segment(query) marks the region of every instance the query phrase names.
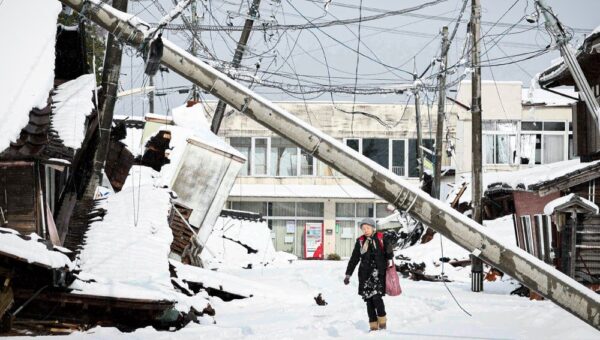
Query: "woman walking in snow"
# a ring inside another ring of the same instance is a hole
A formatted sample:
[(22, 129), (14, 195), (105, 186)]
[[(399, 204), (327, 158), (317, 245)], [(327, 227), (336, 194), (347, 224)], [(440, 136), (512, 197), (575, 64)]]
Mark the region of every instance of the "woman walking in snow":
[(363, 299), (366, 302), (370, 328), (371, 331), (386, 328), (386, 315), (384, 303), (382, 297), (385, 293), (386, 275), (386, 268), (393, 265), (393, 252), (390, 246), (384, 246), (383, 233), (375, 231), (375, 221), (367, 218), (360, 222), (360, 227), (363, 234), (356, 241), (355, 246), (348, 264), (344, 281), (344, 284), (348, 285), (351, 276), (356, 266), (360, 262), (358, 273), (359, 282), (358, 293)]

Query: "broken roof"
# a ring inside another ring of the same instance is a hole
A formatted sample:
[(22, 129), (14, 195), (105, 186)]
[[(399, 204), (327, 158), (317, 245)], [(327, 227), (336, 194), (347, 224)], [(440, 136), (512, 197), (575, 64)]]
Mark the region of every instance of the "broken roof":
[(0, 255), (7, 256), (22, 261), (51, 269), (66, 268), (72, 269), (74, 266), (70, 259), (64, 254), (69, 250), (59, 247), (53, 247), (44, 240), (34, 233), (27, 236), (22, 235), (18, 232), (12, 229), (0, 228)]
[[(600, 76), (600, 54), (597, 53), (600, 42), (600, 26), (591, 32), (577, 49), (575, 53), (576, 60), (579, 62), (584, 73), (588, 79), (598, 79)], [(556, 63), (542, 71), (537, 77), (540, 85), (545, 87), (568, 86), (574, 86), (575, 84), (571, 74), (562, 58), (559, 58)]]
[(571, 194), (558, 198), (546, 204), (544, 208), (544, 214), (549, 215), (553, 214), (557, 210), (561, 210), (577, 205), (587, 211), (591, 213), (598, 213), (599, 208), (596, 204), (571, 192)]
[[(11, 141), (15, 141), (19, 135), (21, 129), (27, 125), (32, 108), (46, 108), (48, 95), (53, 86), (54, 72), (56, 27), (57, 16), (61, 9), (60, 3), (56, 1), (11, 0), (3, 2), (0, 12), (0, 31), (5, 33), (0, 34), (0, 46), (10, 47), (10, 52), (3, 53), (3, 60), (0, 64), (0, 115), (0, 150), (6, 149)], [(35, 24), (22, 25), (24, 12), (28, 21)]]

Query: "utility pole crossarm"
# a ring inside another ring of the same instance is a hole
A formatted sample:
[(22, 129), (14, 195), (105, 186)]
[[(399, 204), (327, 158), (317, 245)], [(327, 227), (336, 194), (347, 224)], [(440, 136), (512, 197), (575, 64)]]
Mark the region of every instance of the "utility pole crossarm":
[[(600, 330), (600, 296), (547, 264), (518, 248), (505, 246), (489, 235), (481, 225), (438, 201), (390, 171), (351, 149), (338, 140), (309, 125), (297, 117), (238, 83), (165, 39), (161, 63), (239, 111), (244, 111), (246, 115), (279, 135), (285, 136), (307, 152), (392, 204), (400, 210), (408, 212), (422, 223), (430, 226), (442, 235), (529, 287), (594, 327)], [(87, 17), (116, 36), (123, 38), (124, 42), (138, 48), (143, 44), (144, 32), (122, 19), (124, 14), (96, 0), (59, 0), (63, 3), (81, 13), (84, 3), (92, 4), (93, 9), (84, 13)]]

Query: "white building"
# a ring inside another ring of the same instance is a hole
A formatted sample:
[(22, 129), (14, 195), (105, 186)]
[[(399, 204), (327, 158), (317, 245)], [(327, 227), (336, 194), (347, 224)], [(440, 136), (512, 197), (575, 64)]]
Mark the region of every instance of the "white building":
[[(237, 179), (229, 198), (228, 208), (260, 212), (268, 221), (276, 249), (291, 252), (300, 257), (304, 255), (304, 232), (306, 223), (322, 223), (324, 232), (324, 254), (336, 253), (342, 256), (349, 256), (358, 233), (357, 222), (364, 217), (383, 218), (392, 214), (387, 203), (281, 137), (236, 111), (231, 110), (226, 116), (218, 133), (248, 159)], [(570, 101), (556, 95), (534, 91), (532, 96), (517, 82), (483, 82), (484, 151), (485, 171), (514, 169), (567, 159), (569, 152), (571, 110)], [(355, 111), (368, 113), (381, 121), (362, 114), (351, 114), (352, 104), (321, 102), (281, 102), (279, 105), (383, 166), (413, 183), (418, 184), (418, 167), (416, 147), (416, 122), (414, 105), (378, 104), (356, 104)], [(456, 103), (448, 101), (444, 150), (450, 150), (452, 144), (455, 152), (444, 152), (442, 165), (455, 169), (457, 174), (471, 172), (471, 149), (470, 82), (463, 82), (456, 95)], [(422, 106), (421, 110), (424, 145), (429, 151), (434, 149), (436, 108)], [(425, 169), (430, 168), (434, 157), (426, 151)], [(449, 188), (442, 186), (442, 198)]]

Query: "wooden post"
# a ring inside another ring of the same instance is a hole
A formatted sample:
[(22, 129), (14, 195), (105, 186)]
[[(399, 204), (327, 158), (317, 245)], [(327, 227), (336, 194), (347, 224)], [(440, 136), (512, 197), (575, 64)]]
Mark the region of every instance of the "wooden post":
[[(482, 224), (482, 122), (481, 93), (481, 79), (480, 52), (479, 48), (481, 11), (480, 0), (472, 0), (470, 29), (472, 33), (472, 65), (473, 69), (472, 80), (472, 102), (471, 106), (472, 118), (472, 179), (471, 183), (472, 189), (472, 199), (473, 219), (478, 223)], [(483, 262), (475, 256), (471, 255), (471, 274), (472, 292), (478, 292), (483, 291)]]
[[(244, 27), (239, 40), (231, 65), (234, 69), (239, 67), (245, 51), (251, 32), (253, 26), (254, 20), (259, 15), (258, 9), (260, 4), (260, 0), (253, 0), (253, 1), (248, 13), (248, 17), (245, 22)], [(218, 133), (224, 114), (225, 109), (227, 104), (223, 100), (219, 100), (213, 118), (211, 126), (211, 131), (216, 134)]]
[(438, 101), (438, 107), (436, 127), (435, 154), (434, 176), (433, 181), (432, 196), (440, 200), (441, 190), (441, 166), (442, 160), (443, 138), (444, 125), (446, 89), (446, 80), (447, 56), (449, 44), (448, 39), (448, 27), (444, 26), (442, 29), (442, 37), (441, 70), (438, 76), (438, 84), (439, 88)]

